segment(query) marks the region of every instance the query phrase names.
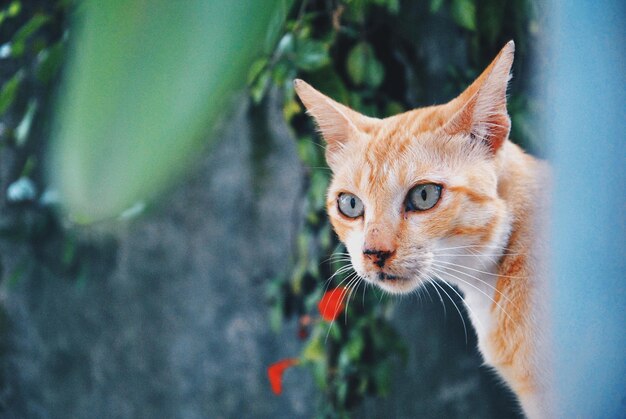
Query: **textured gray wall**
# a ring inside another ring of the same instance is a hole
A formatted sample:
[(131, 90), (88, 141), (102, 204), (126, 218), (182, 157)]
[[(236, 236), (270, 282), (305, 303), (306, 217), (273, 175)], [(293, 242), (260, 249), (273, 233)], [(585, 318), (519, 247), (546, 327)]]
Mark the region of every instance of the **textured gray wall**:
[[(279, 399), (270, 393), (264, 368), (279, 357), (298, 354), (299, 346), (292, 326), (278, 337), (269, 331), (264, 291), (266, 279), (286, 267), (298, 212), (302, 170), (296, 157), (294, 145), (283, 123), (268, 123), (272, 130), (262, 146), (268, 153), (258, 160), (246, 104), (238, 109), (214, 152), (205, 156), (189, 178), (176, 188), (147, 216), (127, 226), (114, 240), (97, 238), (97, 265), (83, 284), (47, 274), (42, 268), (9, 289), (3, 280), (2, 303), (9, 321), (8, 352), (2, 359), (5, 385), (2, 401), (8, 417), (113, 417), (126, 418), (183, 417), (187, 418), (296, 416), (311, 410), (311, 381), (305, 371), (295, 371), (300, 383)], [(16, 251), (5, 244), (2, 250), (8, 272)], [(268, 118), (281, 118), (276, 112)]]
[[(313, 417), (316, 400), (312, 380), (305, 369), (293, 368), (286, 375), (284, 396), (276, 397), (270, 392), (264, 370), (272, 361), (299, 354), (300, 347), (293, 323), (277, 336), (270, 331), (264, 294), (267, 279), (288, 267), (293, 235), (299, 222), (302, 170), (295, 153), (295, 145), (275, 103), (252, 112), (244, 101), (224, 129), (221, 142), (192, 169), (192, 173), (144, 217), (126, 225), (112, 237), (93, 233), (91, 250), (90, 265), (84, 280), (70, 281), (36, 265), (14, 286), (6, 280), (28, 249), (0, 240), (0, 265), (4, 266), (0, 288), (0, 335), (1, 350), (0, 413), (6, 418), (148, 418)], [(355, 417), (510, 417), (509, 395), (480, 366), (472, 335), (466, 345), (458, 314), (448, 303), (446, 318), (439, 300), (408, 298), (398, 303), (394, 322), (406, 338), (410, 352), (409, 364), (398, 367), (391, 395), (387, 400), (370, 399)], [(11, 158), (0, 151), (0, 163)], [(1, 181), (5, 188), (8, 174), (3, 172)], [(0, 200), (0, 210), (6, 209), (6, 203)]]

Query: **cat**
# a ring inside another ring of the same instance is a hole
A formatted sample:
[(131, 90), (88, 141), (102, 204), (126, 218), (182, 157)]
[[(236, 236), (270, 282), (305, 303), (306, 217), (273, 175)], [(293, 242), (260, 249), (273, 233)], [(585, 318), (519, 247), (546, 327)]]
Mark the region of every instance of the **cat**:
[(457, 286), (464, 293), (464, 301), (478, 338), (478, 347), (486, 363), (494, 368), (515, 393), (526, 416), (530, 418), (551, 417), (549, 348), (546, 327), (547, 295), (541, 259), (544, 227), (539, 221), (549, 186), (549, 172), (545, 163), (527, 154), (509, 139), (511, 123), (507, 110), (507, 90), (515, 47), (510, 40), (480, 76), (459, 96), (446, 104), (416, 109), (383, 119), (368, 117), (332, 100), (301, 80), (294, 80), (295, 90), (326, 141), (326, 159), (333, 175), (327, 194), (327, 211), (333, 228), (347, 249), (354, 269), (361, 278), (393, 294), (409, 293), (429, 283), (441, 295), (457, 292), (434, 281), (440, 279)]

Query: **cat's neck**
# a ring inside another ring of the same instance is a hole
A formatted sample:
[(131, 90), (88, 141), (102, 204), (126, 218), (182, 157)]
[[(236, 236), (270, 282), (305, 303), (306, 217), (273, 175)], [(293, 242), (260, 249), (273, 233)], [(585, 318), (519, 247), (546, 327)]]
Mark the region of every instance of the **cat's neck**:
[(480, 248), (467, 249), (472, 256), (457, 260), (458, 264), (446, 279), (458, 287), (463, 293), (469, 314), (478, 334), (485, 333), (493, 327), (493, 320), (491, 314), (493, 307), (504, 303), (510, 296), (502, 296), (502, 291), (498, 289), (498, 279), (502, 274), (502, 266), (511, 263), (522, 255), (530, 258), (529, 251), (532, 240), (533, 223), (530, 219), (535, 211), (533, 198), (539, 186), (537, 181), (540, 165), (539, 161), (523, 152), (521, 148), (507, 140), (495, 156), (498, 179), (498, 197), (503, 207), (502, 214), (490, 241)]

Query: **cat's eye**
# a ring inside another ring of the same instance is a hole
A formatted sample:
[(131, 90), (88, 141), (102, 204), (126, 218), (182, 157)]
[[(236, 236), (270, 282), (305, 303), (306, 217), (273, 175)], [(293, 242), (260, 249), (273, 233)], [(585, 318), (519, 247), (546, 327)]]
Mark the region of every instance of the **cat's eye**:
[(441, 185), (430, 183), (420, 184), (411, 189), (407, 197), (407, 210), (414, 211), (424, 211), (430, 209), (436, 205), (440, 198), (442, 189)]
[(361, 216), (364, 212), (364, 206), (361, 200), (356, 196), (352, 194), (348, 193), (341, 193), (338, 198), (338, 208), (341, 213), (346, 216), (350, 218), (356, 218)]

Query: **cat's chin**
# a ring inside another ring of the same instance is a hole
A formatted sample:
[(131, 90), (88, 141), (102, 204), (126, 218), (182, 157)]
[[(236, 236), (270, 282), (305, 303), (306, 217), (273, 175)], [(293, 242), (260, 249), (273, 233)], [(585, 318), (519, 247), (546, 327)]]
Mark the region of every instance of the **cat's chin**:
[(410, 278), (395, 277), (391, 278), (379, 279), (373, 283), (383, 290), (391, 294), (406, 294), (411, 292), (418, 288), (422, 285), (423, 281), (417, 278)]

